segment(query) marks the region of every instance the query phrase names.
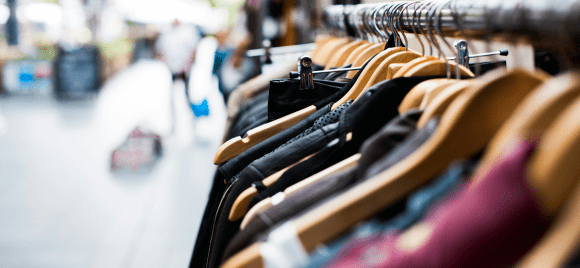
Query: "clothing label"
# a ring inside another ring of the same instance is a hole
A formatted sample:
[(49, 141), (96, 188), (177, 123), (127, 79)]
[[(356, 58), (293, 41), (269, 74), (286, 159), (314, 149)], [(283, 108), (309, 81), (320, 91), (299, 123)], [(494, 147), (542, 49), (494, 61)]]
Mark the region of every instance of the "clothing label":
[(270, 233), (267, 241), (261, 245), (260, 250), (264, 262), (263, 264), (265, 268), (285, 268), (298, 267), (308, 262), (308, 255), (297, 235), (296, 229), (292, 221), (288, 221)]

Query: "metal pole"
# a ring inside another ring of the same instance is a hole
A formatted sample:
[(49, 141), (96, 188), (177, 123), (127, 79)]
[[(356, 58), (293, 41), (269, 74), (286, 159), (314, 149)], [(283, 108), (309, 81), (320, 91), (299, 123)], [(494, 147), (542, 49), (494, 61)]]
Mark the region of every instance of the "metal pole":
[[(277, 47), (272, 47), (269, 49), (270, 55), (287, 54), (291, 53), (304, 52), (314, 50), (316, 44), (312, 43), (308, 43), (310, 44), (305, 44), (289, 46)], [(265, 54), (265, 49), (261, 48), (259, 49), (255, 49), (249, 50), (246, 52), (246, 56), (249, 57), (257, 57), (264, 56)]]

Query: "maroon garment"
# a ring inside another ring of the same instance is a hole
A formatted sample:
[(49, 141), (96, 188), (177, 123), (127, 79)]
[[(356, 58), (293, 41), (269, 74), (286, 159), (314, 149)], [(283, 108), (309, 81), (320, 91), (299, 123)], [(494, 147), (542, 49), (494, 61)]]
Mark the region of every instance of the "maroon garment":
[(386, 234), (381, 237), (354, 242), (333, 260), (329, 263), (329, 267), (421, 267), (509, 267), (516, 263), (537, 241), (546, 230), (550, 222), (549, 217), (542, 213), (535, 197), (525, 179), (526, 164), (534, 146), (522, 141), (515, 151), (498, 163), (479, 183), (465, 187), (455, 196), (447, 199), (433, 208), (424, 220), (403, 233), (397, 234)]

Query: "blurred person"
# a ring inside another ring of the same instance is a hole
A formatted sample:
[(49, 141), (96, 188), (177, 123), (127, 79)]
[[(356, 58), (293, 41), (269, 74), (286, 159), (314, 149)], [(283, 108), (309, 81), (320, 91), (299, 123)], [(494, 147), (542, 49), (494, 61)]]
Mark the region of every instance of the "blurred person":
[(229, 96), (235, 89), (239, 85), (252, 78), (257, 65), (254, 60), (245, 56), (246, 51), (250, 48), (252, 37), (251, 33), (246, 29), (247, 19), (247, 13), (243, 7), (238, 8), (237, 17), (234, 24), (227, 28), (220, 31), (216, 35), (219, 45), (216, 54), (214, 73), (218, 77), (220, 91), (223, 95), (224, 101), (227, 103)]
[(172, 27), (166, 30), (161, 32), (156, 42), (155, 48), (159, 59), (165, 63), (171, 71), (174, 83), (178, 78), (184, 81), (186, 85), (186, 93), (187, 91), (187, 74), (189, 71), (194, 60), (195, 52), (197, 45), (201, 39), (201, 35), (198, 29), (190, 25), (182, 24), (176, 19), (173, 23)]
[[(226, 82), (222, 80), (221, 74), (222, 68), (227, 62), (231, 56), (235, 49), (231, 46), (230, 35), (232, 29), (229, 27), (223, 29), (216, 33), (215, 37), (218, 42), (218, 46), (215, 53), (214, 62), (212, 72), (218, 79), (218, 83), (219, 89), (223, 96), (225, 102), (227, 102), (231, 90), (225, 86)], [(239, 67), (239, 65), (235, 67)]]
[(223, 100), (223, 95), (219, 90), (219, 86), (218, 79), (212, 69), (216, 68), (216, 56), (219, 44), (218, 38), (214, 36), (207, 36), (201, 39), (196, 50), (195, 62), (192, 65), (189, 75), (189, 84), (187, 97), (195, 119), (193, 122), (194, 139), (200, 144), (208, 144), (212, 142), (220, 143), (222, 132), (225, 127), (225, 121), (226, 117), (225, 110), (225, 104)]
[(142, 59), (148, 60), (156, 58), (155, 52), (155, 48), (157, 41), (158, 37), (158, 33), (153, 32), (149, 33), (149, 32), (143, 37), (135, 40), (135, 45), (133, 53), (132, 64)]

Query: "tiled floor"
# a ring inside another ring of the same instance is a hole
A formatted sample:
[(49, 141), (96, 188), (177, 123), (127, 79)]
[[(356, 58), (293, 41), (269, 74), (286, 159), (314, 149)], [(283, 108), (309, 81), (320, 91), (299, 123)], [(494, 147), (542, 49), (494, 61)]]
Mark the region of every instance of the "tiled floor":
[[(145, 62), (133, 67), (107, 84), (99, 96), (87, 101), (60, 102), (53, 99), (30, 96), (0, 97), (0, 112), (6, 120), (6, 133), (0, 132), (0, 267), (187, 267), (211, 183), (214, 170), (212, 159), (220, 141), (224, 115), (223, 104), (217, 91), (210, 98), (210, 104), (215, 100), (211, 129), (215, 134), (197, 138), (193, 116), (185, 102), (182, 84), (171, 86), (169, 73), (159, 63)], [(145, 125), (162, 135), (164, 144), (164, 155), (151, 173), (132, 175), (115, 175), (108, 170), (110, 153), (137, 124)], [(172, 90), (175, 104), (175, 128), (172, 132), (170, 101)]]

